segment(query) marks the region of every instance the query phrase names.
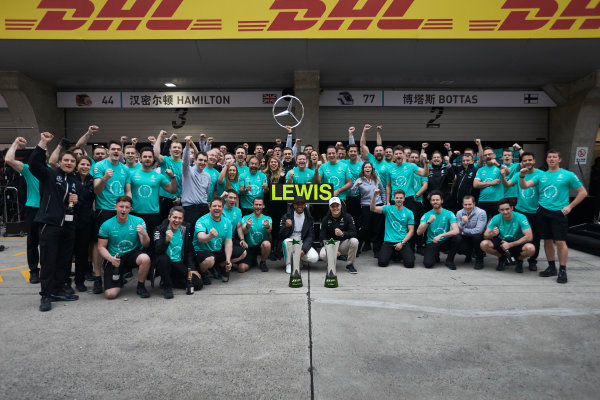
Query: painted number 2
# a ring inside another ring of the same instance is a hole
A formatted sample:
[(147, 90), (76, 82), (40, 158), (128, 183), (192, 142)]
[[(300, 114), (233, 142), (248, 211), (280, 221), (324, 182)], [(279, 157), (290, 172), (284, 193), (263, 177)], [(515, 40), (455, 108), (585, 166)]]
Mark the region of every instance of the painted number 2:
[(444, 112), (444, 108), (442, 107), (432, 107), (430, 111), (430, 113), (435, 113), (435, 116), (426, 123), (426, 128), (440, 128), (440, 123), (436, 121), (440, 119)]
[(186, 117), (188, 110), (187, 108), (176, 108), (175, 111), (177, 113), (177, 117), (178, 119), (174, 121), (172, 121), (172, 127), (175, 129), (179, 129), (185, 126), (187, 119)]

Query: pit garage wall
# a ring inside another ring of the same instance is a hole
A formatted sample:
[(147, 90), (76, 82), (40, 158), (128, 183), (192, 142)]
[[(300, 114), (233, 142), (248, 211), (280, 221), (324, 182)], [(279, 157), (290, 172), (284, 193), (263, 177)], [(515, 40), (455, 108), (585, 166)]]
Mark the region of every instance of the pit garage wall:
[[(358, 143), (364, 123), (384, 126), (383, 136), (385, 141), (391, 141), (400, 143), (418, 141), (465, 141), (472, 142), (474, 138), (481, 138), (483, 142), (524, 142), (545, 144), (548, 136), (548, 110), (544, 108), (419, 108), (387, 107), (383, 108), (363, 107), (344, 108), (340, 107), (321, 107), (319, 113), (319, 141), (347, 141), (348, 126), (356, 126), (356, 139)], [(100, 125), (101, 131), (93, 140), (99, 142), (105, 142), (111, 139), (118, 139), (122, 136), (135, 137), (144, 142), (149, 135), (156, 136), (161, 129), (176, 133), (180, 136), (205, 134), (223, 142), (272, 142), (277, 138), (285, 138), (285, 130), (275, 124), (270, 109), (261, 108), (209, 109), (194, 108), (186, 111), (171, 109), (66, 109), (66, 137), (74, 141), (92, 124)], [(375, 141), (375, 129), (372, 128), (368, 141)]]

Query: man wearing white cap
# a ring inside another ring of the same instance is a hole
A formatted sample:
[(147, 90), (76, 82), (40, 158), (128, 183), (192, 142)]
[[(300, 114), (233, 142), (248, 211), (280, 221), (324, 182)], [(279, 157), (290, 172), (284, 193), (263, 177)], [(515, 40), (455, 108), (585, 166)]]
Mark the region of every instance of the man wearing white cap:
[[(347, 259), (348, 263), (346, 269), (352, 274), (356, 274), (357, 270), (355, 269), (354, 264), (358, 247), (357, 231), (352, 216), (348, 213), (342, 210), (341, 200), (337, 197), (332, 197), (329, 201), (329, 211), (321, 221), (320, 240), (324, 243), (332, 239), (340, 242), (338, 251), (339, 255), (347, 255)], [(320, 256), (321, 260), (326, 260), (327, 256), (325, 246), (320, 251)]]

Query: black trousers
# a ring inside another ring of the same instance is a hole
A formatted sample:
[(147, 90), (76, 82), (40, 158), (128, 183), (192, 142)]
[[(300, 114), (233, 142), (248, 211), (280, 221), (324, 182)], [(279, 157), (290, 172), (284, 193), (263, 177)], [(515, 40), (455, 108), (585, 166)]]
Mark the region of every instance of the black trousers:
[(170, 210), (173, 206), (173, 199), (161, 196), (160, 198), (159, 196), (159, 209), (160, 221), (162, 221), (167, 218)]
[[(169, 288), (186, 288), (187, 278), (187, 266), (183, 261), (173, 262), (165, 253), (156, 258), (156, 270), (161, 276), (164, 287)], [(200, 290), (202, 287), (202, 281), (196, 276), (192, 274), (192, 280), (195, 290)]]
[(38, 270), (39, 258), (40, 260), (39, 247), (39, 231), (40, 227), (38, 223), (34, 221), (34, 219), (38, 211), (38, 208), (25, 206), (25, 211), (26, 215), (27, 235), (27, 260), (30, 271)]
[(456, 253), (466, 255), (470, 255), (473, 251), (475, 254), (475, 256), (478, 260), (483, 258), (483, 252), (480, 246), (483, 239), (483, 234), (473, 235), (467, 235), (461, 234), (460, 236), (456, 236), (459, 238), (457, 245)]
[(185, 212), (184, 215), (184, 221), (188, 223), (194, 228), (198, 219), (203, 216), (209, 212), (208, 204), (192, 204), (194, 205), (185, 206), (183, 207)]
[(430, 243), (425, 245), (424, 250), (424, 260), (423, 260), (425, 268), (432, 268), (436, 263), (439, 256), (439, 251), (448, 251), (446, 262), (454, 262), (458, 241), (460, 240), (458, 236), (454, 236), (445, 239), (441, 242), (435, 243)]
[(538, 230), (536, 224), (536, 213), (526, 213), (518, 211), (525, 215), (531, 227), (533, 235), (533, 239), (532, 243), (535, 247), (535, 252), (533, 256), (528, 259), (529, 262), (536, 261), (539, 254), (540, 248), (540, 238)]
[(75, 260), (75, 284), (84, 283), (86, 271), (91, 273), (88, 260), (89, 245), (92, 239), (93, 231), (88, 227), (87, 226), (76, 229), (74, 250)]
[(488, 221), (494, 216), (499, 213), (498, 212), (498, 201), (480, 201), (477, 205), (477, 206), (485, 211), (487, 215)]
[(409, 245), (404, 245), (401, 250), (397, 252), (394, 248), (395, 243), (387, 242), (383, 242), (382, 246), (379, 252), (378, 265), (381, 267), (387, 267), (389, 264), (391, 259), (395, 252), (396, 252), (399, 253), (403, 260), (404, 266), (407, 268), (413, 268), (415, 263), (415, 258), (414, 253)]
[[(416, 232), (420, 223), (420, 219), (424, 214), (424, 206), (423, 202), (415, 201), (414, 222), (414, 228), (415, 232)], [(415, 237), (416, 244), (418, 248), (424, 247), (426, 240), (426, 238), (422, 235), (416, 235), (415, 233), (414, 237)]]
[(69, 224), (64, 227), (45, 224), (40, 228), (40, 254), (41, 272), (40, 276), (41, 284), (41, 296), (48, 296), (53, 293), (57, 293), (63, 286), (70, 272), (76, 233), (75, 227)]
[(361, 199), (360, 195), (353, 197), (347, 196), (346, 202), (347, 206), (347, 211), (352, 217), (357, 228), (361, 225), (361, 205), (360, 203)]
[(146, 225), (146, 231), (151, 238), (154, 230), (154, 229), (162, 223), (162, 219), (161, 219), (159, 214), (139, 213), (130, 213), (133, 215), (143, 219)]
[(370, 211), (370, 206), (361, 206), (361, 223), (356, 225), (358, 227), (359, 239), (362, 243), (371, 242), (374, 253), (379, 252), (383, 243), (385, 224), (385, 215), (376, 213)]

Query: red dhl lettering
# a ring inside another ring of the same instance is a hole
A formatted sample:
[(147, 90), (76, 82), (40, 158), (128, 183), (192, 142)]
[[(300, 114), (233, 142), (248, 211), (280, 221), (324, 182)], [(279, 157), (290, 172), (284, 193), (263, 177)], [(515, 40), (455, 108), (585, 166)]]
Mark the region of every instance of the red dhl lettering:
[[(52, 9), (47, 11), (36, 28), (36, 30), (71, 31), (83, 27), (88, 21), (92, 21), (88, 30), (108, 30), (115, 20), (121, 20), (116, 30), (136, 30), (140, 24), (147, 16), (157, 0), (136, 0), (129, 9), (123, 9), (127, 0), (108, 0), (94, 18), (93, 15), (96, 10), (94, 4), (88, 0), (41, 0), (37, 9)], [(159, 5), (146, 23), (146, 28), (153, 30), (187, 30), (193, 20), (177, 19), (171, 19), (184, 0), (159, 0)]]
[[(512, 31), (537, 30), (544, 27), (554, 19), (554, 23), (550, 26), (550, 30), (570, 30), (576, 21), (573, 17), (581, 18), (590, 17), (600, 17), (600, 4), (596, 2), (596, 6), (592, 8), (589, 7), (593, 0), (572, 0), (568, 3), (563, 11), (557, 15), (559, 8), (558, 2), (554, 0), (507, 0), (502, 7), (502, 9), (512, 10), (500, 26), (498, 30), (503, 31)], [(600, 28), (600, 18), (586, 18), (581, 24), (578, 29), (583, 30)]]

